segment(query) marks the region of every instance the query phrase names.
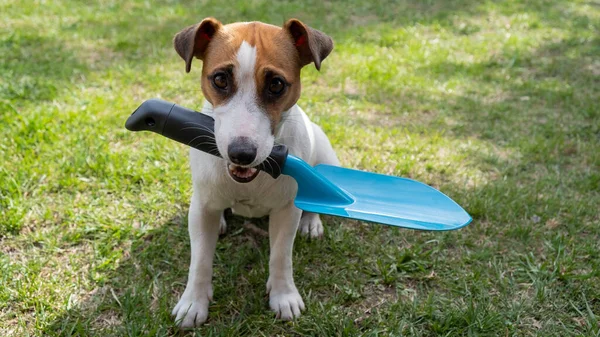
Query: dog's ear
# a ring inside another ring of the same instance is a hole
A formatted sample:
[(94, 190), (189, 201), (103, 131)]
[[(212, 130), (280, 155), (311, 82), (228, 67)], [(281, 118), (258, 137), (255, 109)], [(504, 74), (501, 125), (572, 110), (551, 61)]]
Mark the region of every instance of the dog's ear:
[(316, 69), (320, 71), (321, 62), (329, 55), (333, 48), (333, 42), (331, 38), (322, 32), (307, 26), (297, 19), (290, 19), (285, 23), (283, 27), (290, 35), (299, 53), (301, 65), (304, 66), (312, 62), (314, 62)]
[(213, 18), (207, 18), (199, 23), (188, 27), (176, 34), (173, 40), (175, 50), (186, 63), (186, 72), (190, 72), (192, 60), (194, 56), (202, 60), (209, 43), (216, 33), (223, 25), (217, 20)]

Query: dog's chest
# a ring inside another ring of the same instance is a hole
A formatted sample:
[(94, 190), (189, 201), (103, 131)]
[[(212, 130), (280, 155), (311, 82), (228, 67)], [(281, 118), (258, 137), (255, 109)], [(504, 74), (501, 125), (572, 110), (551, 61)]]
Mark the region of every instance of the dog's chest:
[(267, 173), (262, 172), (251, 182), (242, 184), (234, 181), (228, 174), (225, 162), (221, 159), (192, 148), (190, 152), (190, 157), (193, 181), (195, 186), (195, 193), (202, 203), (218, 209), (232, 208), (236, 214), (248, 217), (261, 217), (267, 215), (273, 210), (281, 208), (294, 201), (297, 189), (297, 185), (294, 179), (288, 176), (282, 175), (275, 179), (271, 178)]
[(278, 209), (283, 207), (294, 199), (296, 187), (291, 178), (282, 176), (277, 181), (273, 181), (270, 177), (257, 177), (256, 181), (251, 183), (251, 185), (242, 187), (238, 186), (230, 190), (229, 200), (231, 204), (230, 206), (234, 214), (253, 218), (266, 216), (274, 209)]
[(263, 205), (259, 204), (256, 200), (248, 199), (239, 199), (235, 200), (231, 207), (231, 209), (234, 214), (250, 218), (257, 218), (265, 216), (270, 213), (270, 208), (268, 208)]
[[(228, 191), (227, 199), (233, 213), (239, 215), (250, 218), (258, 218), (268, 215), (272, 210), (281, 208), (293, 200), (295, 195), (295, 184), (289, 181), (290, 177), (283, 177), (277, 181), (273, 182), (269, 177), (257, 177), (257, 181), (248, 186), (236, 186)], [(270, 182), (262, 182), (263, 178), (265, 180), (271, 180)]]

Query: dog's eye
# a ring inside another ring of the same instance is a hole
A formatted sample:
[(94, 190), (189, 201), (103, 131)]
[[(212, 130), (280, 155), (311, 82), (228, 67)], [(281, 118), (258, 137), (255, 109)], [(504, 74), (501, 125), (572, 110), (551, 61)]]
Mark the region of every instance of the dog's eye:
[(269, 92), (275, 95), (280, 95), (283, 91), (285, 88), (285, 84), (282, 79), (278, 78), (274, 78), (270, 80), (269, 88)]
[(213, 84), (218, 88), (223, 90), (227, 89), (228, 85), (227, 76), (223, 73), (218, 73), (220, 74), (216, 74), (213, 78)]

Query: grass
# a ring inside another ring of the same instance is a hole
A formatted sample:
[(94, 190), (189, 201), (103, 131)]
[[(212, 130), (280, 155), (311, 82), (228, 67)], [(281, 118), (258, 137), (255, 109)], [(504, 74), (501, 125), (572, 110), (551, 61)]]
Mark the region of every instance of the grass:
[(295, 280), (308, 307), (303, 317), (287, 324), (273, 319), (264, 290), (267, 277), (268, 241), (245, 230), (238, 218), (230, 219), (230, 231), (219, 241), (215, 263), (215, 298), (207, 325), (183, 335), (445, 336), (478, 335), (600, 336), (600, 58), (600, 4), (596, 1), (362, 1), (221, 1), (101, 2), (0, 0), (0, 275), (0, 336), (157, 336), (178, 334), (169, 312), (184, 289), (189, 256), (186, 215), (190, 194), (190, 178), (185, 147), (154, 135), (128, 133), (122, 125), (130, 112), (144, 99), (158, 96), (191, 107), (200, 107), (199, 63), (188, 76), (170, 41), (179, 29), (213, 15), (225, 22), (257, 20), (278, 24), (293, 16), (332, 35), (337, 46), (320, 73), (310, 67), (304, 70), (301, 105), (325, 130), (346, 167), (411, 177), (435, 186), (464, 206), (475, 220), (464, 230), (445, 233), (418, 232), (327, 217), (323, 241), (295, 241)]

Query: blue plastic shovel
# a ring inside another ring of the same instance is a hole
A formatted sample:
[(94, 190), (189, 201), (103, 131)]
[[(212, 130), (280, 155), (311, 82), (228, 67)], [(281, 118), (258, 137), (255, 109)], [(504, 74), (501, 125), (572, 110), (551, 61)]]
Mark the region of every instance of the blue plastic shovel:
[[(281, 174), (289, 175), (295, 179), (298, 185), (298, 190), (295, 200), (295, 206), (306, 211), (420, 230), (434, 230), (438, 231), (459, 229), (469, 224), (472, 220), (468, 213), (455, 202), (439, 191), (425, 184), (409, 179), (326, 165), (319, 165), (312, 167), (299, 158), (289, 154), (285, 145), (275, 145), (268, 159), (255, 168), (263, 171), (276, 178)], [(163, 100), (151, 99), (140, 105), (128, 119), (125, 126), (130, 131), (151, 131), (205, 152), (220, 156), (215, 150), (216, 146), (214, 138), (214, 121), (211, 117)]]

